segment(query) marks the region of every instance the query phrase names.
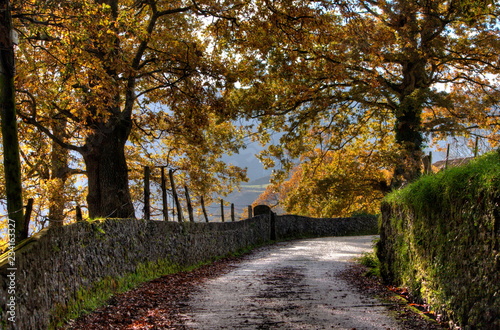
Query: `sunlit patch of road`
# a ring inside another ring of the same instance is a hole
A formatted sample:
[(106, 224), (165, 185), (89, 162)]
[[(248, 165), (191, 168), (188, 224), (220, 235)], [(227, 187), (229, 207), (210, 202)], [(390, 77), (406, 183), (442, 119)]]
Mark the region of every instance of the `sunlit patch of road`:
[(354, 258), (372, 249), (374, 236), (361, 236), (357, 237), (335, 237), (301, 240), (279, 243), (256, 252), (230, 272), (205, 283), (199, 292), (193, 293), (184, 314), (187, 327), (197, 329), (378, 329), (400, 329), (395, 320), (391, 318), (385, 306), (379, 301), (361, 294), (349, 283), (337, 275), (345, 271)]

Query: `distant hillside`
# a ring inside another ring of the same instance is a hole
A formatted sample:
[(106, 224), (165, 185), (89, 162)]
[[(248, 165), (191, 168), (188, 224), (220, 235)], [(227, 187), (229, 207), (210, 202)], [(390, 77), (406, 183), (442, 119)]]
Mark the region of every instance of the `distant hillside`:
[(258, 185), (266, 185), (266, 188), (268, 184), (269, 185), (271, 177), (269, 175), (258, 179), (251, 181), (248, 183), (245, 184), (251, 186)]
[(266, 176), (261, 178), (242, 184), (239, 192), (237, 191), (230, 194), (226, 197), (224, 199), (229, 202), (234, 203), (238, 213), (249, 205), (251, 205), (266, 189), (270, 182), (270, 176)]
[(469, 163), (470, 161), (474, 159), (474, 157), (467, 157), (465, 158), (460, 158), (437, 161), (438, 162), (433, 163), (433, 165), (438, 171), (445, 169), (447, 165), (450, 168), (465, 165)]

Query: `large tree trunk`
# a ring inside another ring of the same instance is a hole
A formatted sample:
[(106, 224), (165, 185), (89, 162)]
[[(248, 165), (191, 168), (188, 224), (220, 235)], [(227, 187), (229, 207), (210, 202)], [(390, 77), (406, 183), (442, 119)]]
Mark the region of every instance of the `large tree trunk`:
[(425, 61), (417, 57), (403, 64), (403, 77), (399, 99), (399, 106), (395, 114), (396, 119), (395, 126), (395, 137), (396, 143), (403, 150), (399, 162), (396, 166), (394, 176), (391, 185), (394, 188), (398, 188), (405, 184), (416, 180), (421, 174), (423, 140), (422, 115), (423, 107), (428, 96), (427, 74), (426, 72)]
[(10, 221), (11, 219), (15, 224), (15, 233), (16, 243), (18, 243), (27, 236), (27, 228), (25, 228), (22, 192), (22, 188), (20, 158), (15, 105), (14, 78), (14, 57), (13, 42), (11, 38), (12, 25), (11, 22), (10, 5), (8, 0), (0, 0), (0, 106), (1, 120), (3, 143), (5, 184), (6, 188), (7, 206)]
[(135, 213), (129, 189), (128, 178), (128, 170), (124, 148), (130, 129), (130, 124), (117, 125), (112, 129), (101, 129), (87, 139), (87, 143), (83, 155), (85, 161), (88, 180), (88, 191), (87, 200), (90, 218), (108, 217), (117, 218), (135, 218)]
[(399, 112), (396, 116), (395, 131), (395, 136), (396, 142), (402, 149), (402, 154), (396, 167), (392, 184), (393, 188), (397, 188), (405, 184), (416, 180), (421, 174), (423, 138), (422, 133), (421, 117), (423, 100), (423, 92), (416, 90), (414, 94), (408, 96), (401, 101)]

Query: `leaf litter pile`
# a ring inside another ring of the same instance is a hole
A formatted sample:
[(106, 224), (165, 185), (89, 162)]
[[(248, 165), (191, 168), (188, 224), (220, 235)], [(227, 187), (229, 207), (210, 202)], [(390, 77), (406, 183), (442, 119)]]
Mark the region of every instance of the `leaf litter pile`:
[(350, 283), (360, 292), (368, 296), (376, 297), (384, 301), (390, 311), (394, 311), (397, 319), (402, 326), (402, 329), (415, 330), (423, 329), (428, 330), (435, 330), (448, 328), (445, 324), (441, 324), (436, 321), (433, 313), (428, 312), (425, 305), (419, 305), (414, 303), (406, 290), (401, 288), (389, 287), (382, 284), (380, 278), (373, 276), (366, 276), (368, 269), (367, 267), (357, 263), (353, 264), (340, 274), (341, 277)]
[[(74, 329), (170, 329), (189, 329), (184, 323), (184, 314), (187, 309), (190, 295), (200, 287), (202, 283), (209, 279), (227, 273), (236, 267), (238, 263), (245, 260), (245, 256), (225, 258), (188, 272), (181, 272), (164, 276), (141, 285), (136, 289), (114, 296), (109, 300), (107, 305), (68, 323), (63, 329), (67, 330)], [(386, 301), (389, 309), (395, 311), (403, 329), (421, 329), (434, 330), (443, 329), (444, 326), (424, 318), (408, 306), (412, 305), (395, 298), (395, 289), (384, 286), (377, 277), (364, 276), (368, 268), (359, 264), (354, 264), (345, 271), (339, 275), (351, 283), (357, 290), (368, 296), (377, 297)]]
[(181, 272), (164, 276), (141, 285), (135, 289), (115, 296), (109, 300), (107, 305), (77, 319), (70, 322), (64, 329), (188, 329), (183, 324), (182, 310), (186, 308), (189, 295), (194, 291), (205, 281), (228, 272), (236, 266), (243, 258), (239, 257), (228, 257), (188, 272)]

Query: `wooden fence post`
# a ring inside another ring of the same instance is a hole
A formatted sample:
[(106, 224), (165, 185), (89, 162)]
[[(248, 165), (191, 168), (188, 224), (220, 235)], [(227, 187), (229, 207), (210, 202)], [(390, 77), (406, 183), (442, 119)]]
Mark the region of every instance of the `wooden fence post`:
[(448, 167), (449, 158), (450, 148), (450, 144), (447, 144), (447, 150), (445, 164), (445, 169), (449, 168)]
[(231, 203), (231, 219), (233, 223), (235, 220), (235, 216), (234, 203)]
[(81, 207), (82, 206), (78, 205), (77, 204), (75, 212), (76, 214), (76, 221), (78, 222), (83, 221), (83, 219)]
[(424, 174), (431, 174), (432, 172), (432, 152), (429, 152), (429, 155), (423, 157), (424, 170)]
[(189, 193), (188, 188), (187, 186), (184, 186), (185, 193), (187, 205), (190, 222), (194, 222), (194, 217), (193, 210), (191, 202)]
[(176, 190), (175, 185), (173, 174), (173, 170), (171, 169), (169, 169), (169, 177), (171, 182), (172, 192), (174, 200), (177, 210), (178, 221), (181, 222), (183, 221), (181, 205), (180, 204)]
[(150, 167), (148, 166), (144, 166), (144, 219), (146, 220), (150, 220)]
[(248, 218), (252, 218), (253, 216), (252, 211), (252, 207), (250, 204), (248, 207), (248, 213), (247, 211), (248, 215)]
[(428, 157), (429, 155), (429, 173), (427, 174), (431, 174), (433, 173), (432, 168), (433, 156), (431, 151), (430, 150)]
[(166, 185), (165, 168), (163, 165), (161, 168), (161, 180), (162, 200), (162, 211), (164, 219), (164, 221), (168, 221), (169, 220), (168, 211), (168, 207), (167, 192)]
[(206, 222), (209, 222), (208, 216), (206, 210), (203, 196), (200, 197), (200, 198), (202, 209), (205, 219)]
[(478, 154), (478, 151), (479, 147), (478, 149), (479, 138), (477, 135), (476, 137), (474, 151), (474, 158), (477, 158)]
[(222, 222), (225, 222), (224, 213), (224, 203), (223, 199), (220, 200), (221, 204), (220, 202), (221, 212), (221, 218)]
[(24, 222), (23, 234), (27, 239), (29, 232), (29, 225), (32, 211), (33, 207), (34, 200), (33, 198), (29, 198), (27, 202), (26, 209), (26, 211), (24, 215)]
[(172, 217), (173, 221), (175, 221), (176, 215), (176, 206), (175, 199), (173, 195), (173, 191), (172, 194)]

